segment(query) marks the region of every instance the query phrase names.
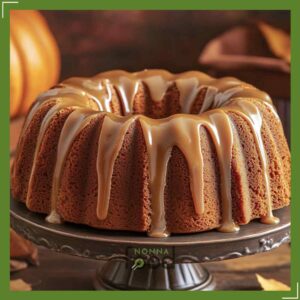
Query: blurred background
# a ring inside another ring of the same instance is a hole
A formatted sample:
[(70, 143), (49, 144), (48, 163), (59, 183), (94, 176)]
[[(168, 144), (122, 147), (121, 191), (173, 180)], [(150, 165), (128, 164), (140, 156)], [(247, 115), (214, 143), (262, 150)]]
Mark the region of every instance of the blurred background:
[(252, 24), (260, 20), (283, 29), (288, 33), (290, 30), (290, 16), (289, 11), (92, 11), (88, 12), (76, 11), (61, 12), (43, 11), (42, 13), (46, 18), (60, 48), (62, 61), (61, 79), (76, 75), (91, 76), (101, 71), (113, 69), (124, 69), (130, 71), (135, 71), (147, 68), (163, 68), (173, 72), (180, 72), (192, 69), (200, 69), (198, 59), (200, 54), (209, 41), (228, 30), (238, 26)]

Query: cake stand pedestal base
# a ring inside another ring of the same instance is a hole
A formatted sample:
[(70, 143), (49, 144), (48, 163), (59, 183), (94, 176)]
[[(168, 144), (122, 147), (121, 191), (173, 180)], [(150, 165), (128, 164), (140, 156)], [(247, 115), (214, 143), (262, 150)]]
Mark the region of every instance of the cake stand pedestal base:
[(163, 265), (153, 266), (147, 264), (140, 268), (135, 270), (131, 269), (133, 265), (124, 260), (115, 259), (107, 261), (99, 267), (94, 278), (94, 285), (96, 290), (192, 290), (215, 290), (215, 283), (211, 274), (199, 263), (181, 263), (162, 266)]

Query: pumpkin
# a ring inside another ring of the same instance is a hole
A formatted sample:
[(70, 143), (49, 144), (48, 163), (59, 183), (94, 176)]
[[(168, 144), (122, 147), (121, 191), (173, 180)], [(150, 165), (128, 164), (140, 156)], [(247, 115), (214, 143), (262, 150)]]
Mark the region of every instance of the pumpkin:
[(58, 80), (60, 68), (60, 60), (59, 51), (54, 37), (50, 31), (45, 19), (38, 11), (34, 11), (26, 10), (22, 11), (12, 10), (10, 17), (10, 117), (12, 118), (24, 114), (29, 108), (38, 95), (38, 94), (54, 85)]

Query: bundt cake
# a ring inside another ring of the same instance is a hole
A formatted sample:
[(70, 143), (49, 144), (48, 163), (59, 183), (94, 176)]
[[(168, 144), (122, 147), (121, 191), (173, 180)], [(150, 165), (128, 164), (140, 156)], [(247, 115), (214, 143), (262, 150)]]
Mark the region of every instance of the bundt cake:
[(118, 70), (101, 73), (91, 78), (71, 78), (39, 96), (28, 114), (20, 137), (11, 177), (11, 188), (13, 198), (25, 203), (30, 211), (48, 214), (47, 221), (55, 223), (65, 221), (87, 225), (102, 229), (146, 232), (153, 237), (163, 237), (171, 233), (190, 233), (210, 230), (216, 228), (222, 232), (236, 232), (241, 224), (246, 224), (258, 217), (265, 224), (276, 224), (279, 220), (273, 216), (273, 210), (289, 205), (290, 199), (290, 154), (280, 121), (268, 95), (252, 86), (231, 77), (216, 79), (200, 72), (192, 71), (179, 74), (172, 74), (163, 70), (149, 70), (133, 73)]

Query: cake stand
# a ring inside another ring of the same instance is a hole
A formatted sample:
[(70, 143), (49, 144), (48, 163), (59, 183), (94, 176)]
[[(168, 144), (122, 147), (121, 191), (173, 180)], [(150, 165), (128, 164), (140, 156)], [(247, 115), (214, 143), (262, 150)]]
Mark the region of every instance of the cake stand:
[(241, 230), (237, 233), (230, 233), (226, 234), (215, 231), (185, 235), (173, 235), (167, 238), (149, 238), (144, 234), (128, 232), (96, 230), (85, 226), (70, 224), (55, 225), (47, 223), (44, 216), (30, 212), (26, 209), (25, 205), (11, 200), (11, 225), (15, 230), (26, 238), (37, 244), (62, 253), (103, 261), (95, 272), (94, 285), (97, 290), (214, 290), (216, 286), (212, 276), (200, 263), (237, 258), (271, 250), (278, 247), (282, 244), (290, 241), (290, 215), (289, 208), (284, 208), (274, 212), (282, 221), (277, 225), (267, 225), (254, 221), (246, 226), (241, 226)]

